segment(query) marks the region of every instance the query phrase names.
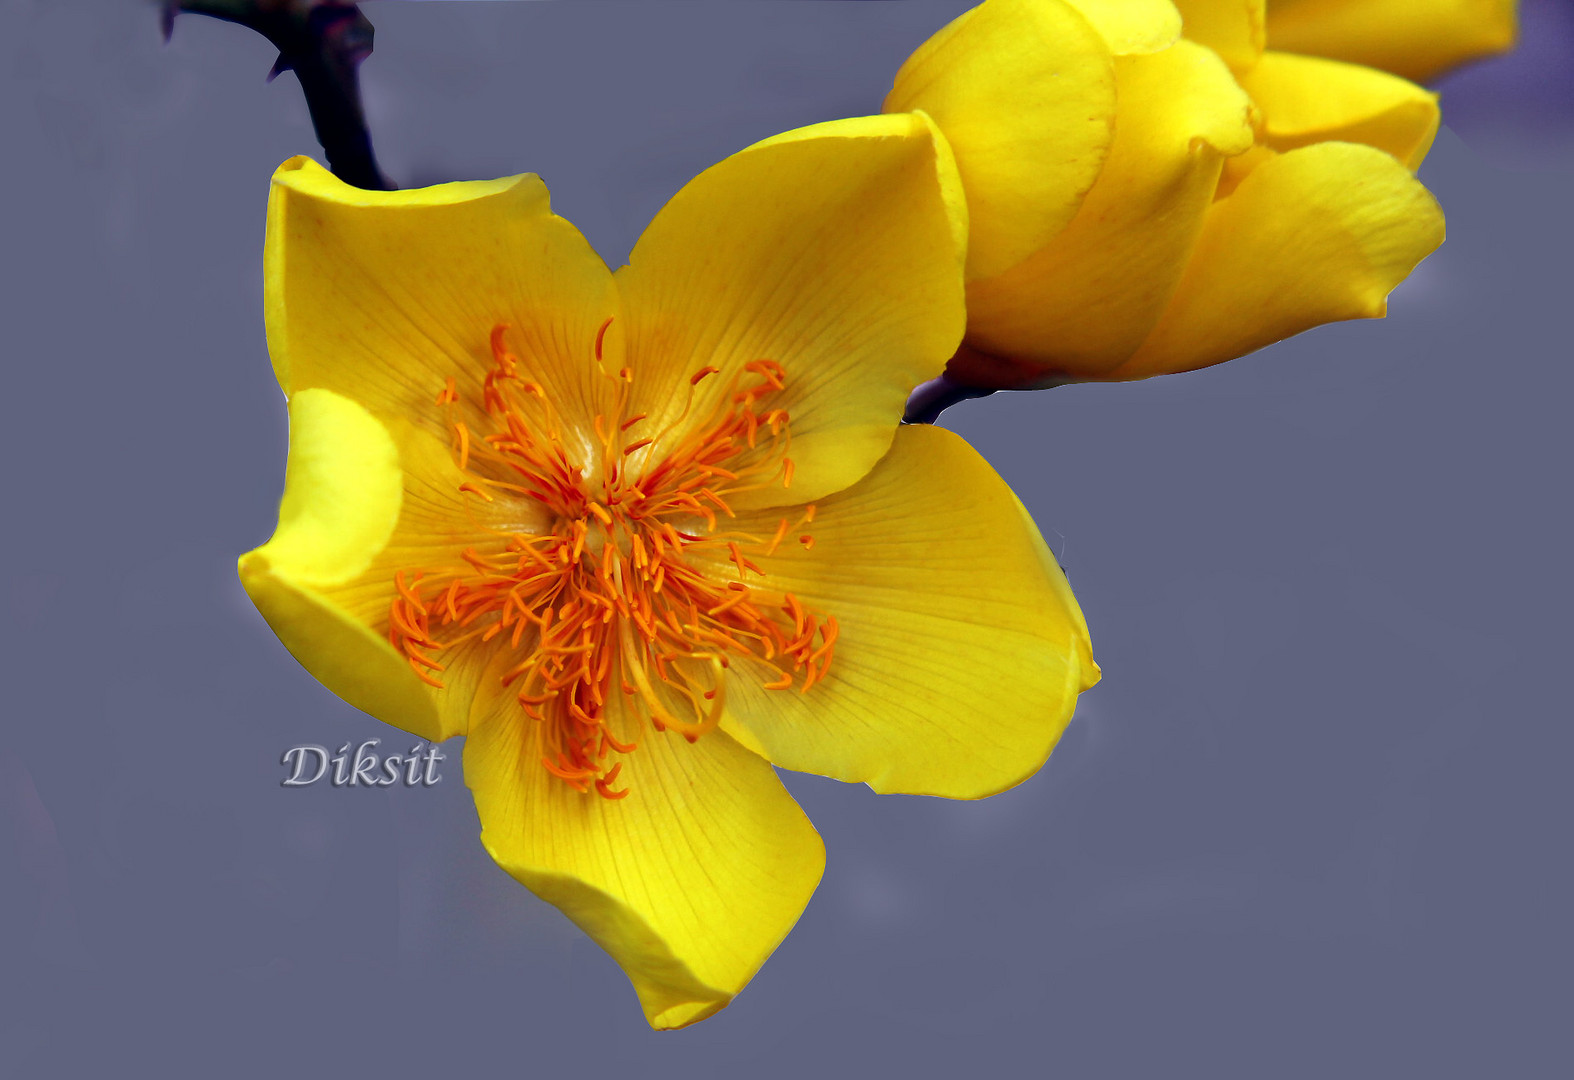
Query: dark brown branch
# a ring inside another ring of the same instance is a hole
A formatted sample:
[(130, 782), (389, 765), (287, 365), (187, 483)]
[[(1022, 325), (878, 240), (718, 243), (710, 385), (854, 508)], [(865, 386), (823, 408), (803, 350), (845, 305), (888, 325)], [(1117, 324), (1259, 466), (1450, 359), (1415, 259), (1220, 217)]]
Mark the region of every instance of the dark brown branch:
[(379, 169), (364, 118), (358, 80), (357, 66), (372, 52), (373, 27), (355, 3), (344, 0), (162, 0), (162, 26), (168, 40), (177, 13), (201, 14), (242, 25), (266, 37), (280, 52), (268, 79), (284, 71), (295, 71), (307, 102), (314, 129), (332, 171), (345, 182), (364, 189), (390, 190), (395, 187)]

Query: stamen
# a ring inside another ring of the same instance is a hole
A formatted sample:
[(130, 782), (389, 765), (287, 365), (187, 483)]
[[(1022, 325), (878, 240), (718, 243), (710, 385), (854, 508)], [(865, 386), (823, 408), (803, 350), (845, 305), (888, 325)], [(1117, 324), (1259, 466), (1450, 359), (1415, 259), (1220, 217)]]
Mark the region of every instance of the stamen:
[(594, 354), (595, 358), (599, 363), (603, 358), (603, 345), (605, 336), (613, 321), (613, 317), (608, 317), (601, 325), (598, 330), (595, 338), (594, 347)]
[(786, 518), (781, 519), (778, 527), (770, 542), (766, 546), (764, 554), (768, 556), (774, 554), (780, 544), (786, 536), (790, 528), (790, 524)]
[[(618, 384), (611, 408), (590, 418), (595, 459), (584, 462), (543, 385), (507, 347), (508, 325), (498, 324), (489, 337), (493, 366), (485, 376), (480, 404), (491, 432), (482, 434), (450, 410), (455, 463), (469, 478), (457, 488), (497, 508), (471, 511), (513, 522), (549, 515), (541, 532), (521, 532), (517, 523), (491, 530), (492, 539), (459, 549), (447, 563), (395, 572), (387, 635), (420, 679), (440, 690), (446, 663), (433, 657), (469, 641), (511, 653), (499, 681), (512, 692), (526, 721), (520, 737), (538, 739), (541, 767), (577, 791), (613, 800), (629, 796), (630, 786), (613, 786), (642, 739), (619, 739), (609, 731), (608, 700), (632, 721), (694, 742), (717, 727), (726, 708), (728, 671), (736, 657), (751, 657), (778, 670), (766, 689), (809, 688), (826, 677), (838, 635), (836, 620), (810, 611), (793, 594), (776, 591), (754, 557), (775, 555), (788, 536), (815, 518), (812, 504), (794, 521), (783, 516), (771, 537), (717, 530), (740, 495), (793, 481), (788, 412), (763, 404), (786, 388), (786, 370), (773, 360), (751, 360), (713, 396), (694, 391), (722, 368), (707, 364), (692, 373), (687, 405), (660, 430), (632, 440), (625, 435), (648, 414), (627, 415), (634, 372), (601, 373)], [(603, 362), (610, 317), (596, 331), (592, 352)], [(451, 377), (436, 398), (444, 408), (460, 401)], [(721, 560), (736, 570), (734, 581), (713, 573)]]

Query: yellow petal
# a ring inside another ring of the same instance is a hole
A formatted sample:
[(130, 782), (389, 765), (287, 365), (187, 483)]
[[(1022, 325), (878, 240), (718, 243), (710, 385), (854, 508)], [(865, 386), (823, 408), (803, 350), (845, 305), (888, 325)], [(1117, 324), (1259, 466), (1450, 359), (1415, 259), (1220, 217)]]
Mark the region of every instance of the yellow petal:
[(1408, 81), (1371, 68), (1280, 52), (1267, 52), (1255, 68), (1241, 77), (1241, 84), (1264, 112), (1264, 142), (1274, 150), (1284, 151), (1322, 141), (1360, 142), (1391, 153), (1413, 171), (1420, 165), (1436, 134), (1440, 118), (1436, 95)]
[(927, 118), (917, 113), (833, 122), (786, 133), (737, 153), (689, 182), (658, 214), (617, 276), (628, 313), (628, 353), (635, 375), (636, 411), (652, 413), (652, 430), (681, 412), (690, 375), (705, 365), (721, 370), (701, 384), (695, 416), (724, 392), (729, 378), (752, 360), (773, 359), (786, 369), (787, 390), (771, 403), (789, 410), (796, 475), (791, 490), (759, 494), (764, 500), (803, 501), (853, 484), (885, 453), (912, 386), (940, 373), (964, 326), (962, 263), (966, 240), (966, 208), (949, 150)]
[(765, 761), (717, 730), (690, 744), (677, 734), (656, 734), (618, 705), (625, 699), (615, 693), (607, 719), (619, 740), (638, 740), (637, 749), (621, 758), (623, 768), (614, 787), (630, 792), (618, 801), (578, 792), (542, 768), (538, 725), (516, 708), (503, 708), (471, 732), (463, 755), (466, 781), (474, 792), (485, 847), (498, 864), (543, 899), (557, 906), (618, 962), (633, 983), (647, 1019), (656, 1028), (682, 1027), (716, 1013), (742, 989), (796, 921), (821, 877), (825, 854), (818, 835)]
[(1248, 70), (1257, 62), (1265, 47), (1266, 23), (1263, 0), (1174, 0), (1183, 17), (1183, 32), (1186, 38), (1213, 49), (1236, 71)]
[(442, 691), (415, 677), (407, 659), (388, 643), (389, 609), (396, 594), (395, 577), (452, 566), (463, 549), (494, 544), (499, 533), (543, 530), (541, 519), (522, 520), (520, 508), (487, 503), (457, 489), (466, 479), (447, 448), (421, 426), (398, 420), (380, 421), (361, 405), (323, 388), (300, 390), (291, 400), (291, 442), (279, 525), (271, 541), (240, 559), (240, 573), (247, 591), (290, 652), (327, 687), (358, 708), (427, 739), (438, 740), (467, 731), (474, 697), (491, 654), (477, 642), (440, 653)]
[(1116, 92), (1111, 55), (1100, 36), (1077, 11), (1059, 0), (986, 0), (929, 39), (902, 65), (883, 107), (888, 114), (922, 109), (934, 119), (952, 146), (967, 198), (970, 219), (967, 276), (991, 276), (1020, 261), (1067, 226), (1097, 176), (1112, 138)]
[(1099, 375), (1126, 360), (1146, 336), (1170, 297), (1213, 197), (1223, 158), (1251, 147), (1250, 102), (1220, 58), (1201, 46), (1182, 40), (1163, 52), (1117, 60), (1119, 110), (1113, 150), (1102, 174), (1068, 229), (1027, 260), (997, 277), (970, 283), (968, 343), (976, 349), (1078, 376)]
[(1065, 0), (1070, 6), (1077, 9), (1100, 34), (1113, 54), (1119, 56), (1152, 53), (1169, 47), (1181, 35), (1182, 19), (1172, 0)]
[[(443, 412), (432, 404), (450, 376), (465, 400), (479, 398), (481, 381), (493, 362), (489, 339), (494, 326), (508, 323), (507, 345), (521, 358), (520, 371), (544, 385), (561, 410), (593, 415), (602, 380), (592, 376), (594, 341), (604, 321), (618, 312), (612, 275), (573, 226), (551, 213), (546, 188), (535, 175), (379, 193), (350, 187), (304, 157), (280, 166), (270, 194), (265, 269), (268, 344), (280, 382), (287, 392), (320, 385), (360, 401), (380, 415), (425, 421), (446, 438)], [(604, 347), (619, 350), (621, 332), (612, 332)]]
[(1278, 156), (1278, 152), (1265, 144), (1259, 143), (1245, 153), (1229, 158), (1225, 162), (1215, 194), (1215, 200), (1227, 197), (1239, 186), (1240, 182), (1260, 165)]
[[(902, 427), (887, 457), (857, 486), (818, 504), (814, 523), (802, 528), (816, 540), (810, 549), (791, 544), (760, 562), (768, 588), (788, 591), (810, 610), (836, 619), (839, 627), (829, 672), (807, 691), (764, 689), (767, 673), (737, 661), (729, 678), (727, 731), (747, 731), (751, 742), (779, 766), (867, 783), (876, 790), (978, 799), (1012, 786), (1038, 771), (1071, 718), (1077, 695), (1097, 680), (1084, 618), (1036, 529), (1000, 476), (955, 434), (931, 426)], [(739, 528), (769, 535), (777, 521), (765, 513), (739, 522)]]
[(1388, 293), (1444, 239), (1443, 217), (1432, 196), (1391, 156), (1369, 147), (1345, 143), (1320, 143), (1278, 156), (1256, 168), (1232, 194), (1214, 205), (1185, 277), (1158, 326), (1140, 351), (1110, 377), (1129, 379), (1198, 368), (1225, 361), (1325, 322), (1384, 315)]
[(239, 571), (245, 589), (285, 646), (311, 673), (350, 704), (423, 737), (436, 740), (448, 735), (425, 686), (386, 639), (327, 598), (324, 591), (355, 578), (370, 566), (394, 532), (402, 504), (402, 477), (396, 444), (384, 426), (363, 407), (326, 389), (307, 389), (296, 394), (290, 402), (291, 440), (279, 526), (272, 540), (239, 559)]
[(1269, 9), (1268, 40), (1273, 49), (1327, 57), (1380, 68), (1412, 80), (1425, 81), (1462, 62), (1511, 49), (1517, 36), (1516, 0), (1274, 0)]
[(320, 389), (300, 392), (290, 402), (291, 441), (286, 467), (286, 485), (279, 512), (279, 524), (273, 538), (260, 550), (275, 569), (306, 585), (334, 584), (348, 579), (365, 569), (391, 536), (403, 501), (398, 449), (386, 428), (362, 406), (330, 391)]

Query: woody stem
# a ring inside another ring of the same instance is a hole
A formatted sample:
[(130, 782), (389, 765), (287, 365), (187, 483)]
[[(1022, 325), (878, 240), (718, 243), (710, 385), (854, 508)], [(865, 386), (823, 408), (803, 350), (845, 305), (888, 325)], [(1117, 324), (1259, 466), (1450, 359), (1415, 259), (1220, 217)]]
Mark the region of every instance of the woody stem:
[(372, 52), (373, 26), (350, 0), (163, 0), (163, 26), (166, 38), (172, 32), (174, 17), (179, 12), (205, 15), (245, 26), (267, 38), (280, 52), (269, 78), (285, 70), (295, 71), (307, 103), (316, 135), (332, 171), (345, 182), (364, 189), (391, 190), (395, 187), (379, 169), (365, 121), (358, 81), (358, 64)]

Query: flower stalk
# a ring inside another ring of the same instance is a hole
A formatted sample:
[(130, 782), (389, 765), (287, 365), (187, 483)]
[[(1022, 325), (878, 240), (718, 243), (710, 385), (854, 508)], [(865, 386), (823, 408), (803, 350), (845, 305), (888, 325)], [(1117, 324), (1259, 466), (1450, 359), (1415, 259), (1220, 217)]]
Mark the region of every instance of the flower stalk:
[(299, 80), (317, 136), (332, 172), (346, 183), (368, 190), (392, 190), (396, 187), (379, 169), (365, 120), (358, 80), (358, 65), (372, 52), (374, 28), (355, 3), (342, 0), (163, 0), (162, 26), (166, 41), (172, 33), (175, 16), (180, 13), (200, 14), (242, 25), (266, 37), (280, 52), (268, 77), (270, 81), (283, 71), (293, 71)]
[(927, 381), (915, 388), (908, 399), (902, 420), (904, 424), (934, 424), (944, 410), (962, 402), (992, 395), (994, 390), (969, 386), (945, 373), (938, 377)]

